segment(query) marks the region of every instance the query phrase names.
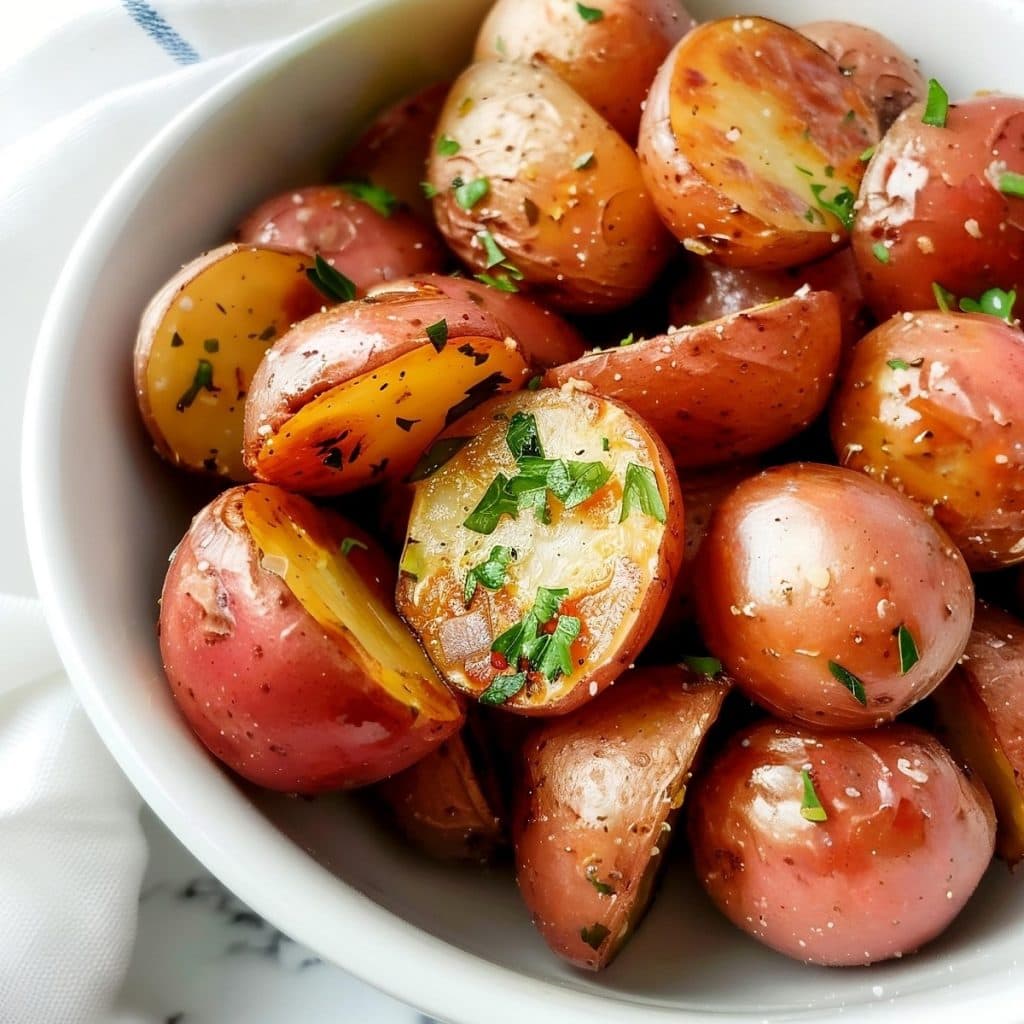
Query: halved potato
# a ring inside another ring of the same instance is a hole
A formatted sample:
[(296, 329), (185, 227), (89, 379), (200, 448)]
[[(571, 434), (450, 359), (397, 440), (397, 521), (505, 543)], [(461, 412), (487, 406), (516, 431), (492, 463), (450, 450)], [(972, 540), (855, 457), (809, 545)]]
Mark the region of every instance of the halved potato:
[(680, 468), (702, 467), (761, 452), (784, 441), (809, 424), (824, 409), (834, 380), (840, 355), (841, 331), (838, 299), (829, 292), (810, 292), (658, 337), (594, 353), (546, 373), (544, 383), (554, 387), (578, 380), (593, 388), (596, 393), (619, 400), (643, 416), (660, 435)]
[(142, 417), (159, 453), (174, 465), (240, 480), (250, 479), (242, 460), (243, 406), (254, 375), (271, 342), (329, 302), (305, 276), (312, 262), (298, 253), (232, 244), (208, 252), (186, 265), (159, 290), (142, 315), (134, 353), (135, 390)]
[(473, 302), (452, 299), (431, 289), (387, 295), (345, 304), (307, 319), (274, 345), (254, 378), (245, 414), (245, 461), (255, 477), (303, 493), (334, 495), (407, 474), (433, 438), (446, 426), (491, 395), (524, 386), (531, 372), (517, 343), (507, 336), (506, 326)]
[(853, 219), (853, 206), (865, 165), (859, 156), (879, 138), (875, 117), (856, 88), (831, 57), (795, 30), (759, 17), (735, 17), (706, 23), (695, 28), (677, 44), (653, 82), (641, 124), (639, 153), (651, 195), (665, 223), (690, 251), (735, 266), (780, 268), (806, 262), (840, 246)]
[(525, 714), (564, 714), (593, 697), (627, 667), (653, 633), (683, 556), (682, 505), (676, 473), (660, 441), (640, 418), (618, 404), (570, 389), (551, 389), (493, 399), (450, 427), (428, 452), (433, 472), (417, 485), (397, 593), (399, 612), (419, 637), (438, 670), (454, 686), (484, 702)]
[(1024, 622), (984, 602), (978, 600), (970, 639), (960, 662), (932, 696), (945, 741), (982, 781), (994, 800), (998, 822), (997, 853), (1013, 867), (1024, 858)]
[(572, 715), (546, 724), (532, 735), (524, 751), (525, 772), (513, 826), (519, 888), (539, 930), (554, 951), (578, 967), (597, 971), (607, 966), (636, 928), (649, 902), (702, 741), (716, 719), (729, 688), (728, 682), (699, 676), (682, 666), (637, 669), (622, 676), (612, 690)]

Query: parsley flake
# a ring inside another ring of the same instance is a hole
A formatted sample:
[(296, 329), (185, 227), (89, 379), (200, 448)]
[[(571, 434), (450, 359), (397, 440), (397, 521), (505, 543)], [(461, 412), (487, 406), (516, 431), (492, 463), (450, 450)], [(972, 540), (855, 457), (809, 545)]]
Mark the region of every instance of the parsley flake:
[(833, 198), (824, 198), (825, 185), (818, 183), (810, 185), (811, 190), (818, 205), (821, 209), (834, 215), (848, 231), (852, 227), (855, 215), (854, 206), (857, 196), (845, 185)]
[(595, 158), (593, 151), (589, 151), (578, 156), (571, 166), (575, 170), (583, 170), (593, 165)]
[(715, 658), (707, 656), (684, 656), (682, 660), (684, 665), (692, 671), (698, 674), (713, 678), (719, 675), (723, 672), (723, 667), (721, 661)]
[(632, 332), (619, 341), (619, 347), (627, 347), (634, 344), (637, 341), (633, 332)]
[(347, 302), (356, 298), (357, 292), (355, 284), (337, 270), (318, 253), (314, 258), (314, 267), (306, 269), (306, 275), (310, 282), (325, 296), (337, 302)]
[(540, 388), (542, 381), (542, 375), (536, 375), (529, 380), (526, 386), (527, 390), (534, 391), (538, 390)]
[(956, 300), (956, 296), (937, 282), (932, 282), (932, 289), (938, 309), (943, 312), (950, 312), (951, 306), (955, 304)]
[(354, 548), (358, 548), (364, 550), (368, 550), (368, 545), (354, 537), (344, 537), (340, 546), (340, 553), (343, 557), (347, 557)]
[(430, 181), (420, 181), (420, 187), (424, 195), (428, 199), (433, 199), (439, 194), (437, 189)]
[(508, 479), (504, 474), (498, 473), (481, 498), (477, 505), (462, 524), (468, 529), (486, 535), (493, 533), (502, 515), (506, 514), (515, 517), (519, 507), (515, 498), (507, 492)]
[(448, 336), (448, 327), (446, 319), (442, 319), (426, 327), (425, 330), (428, 337), (435, 350), (440, 353), (446, 347)]
[(597, 874), (598, 869), (596, 864), (593, 863), (586, 866), (584, 873), (587, 880), (600, 895), (615, 895), (615, 890), (612, 886), (605, 882), (600, 881)]
[(910, 363), (899, 357), (887, 360), (887, 364), (891, 370), (910, 370)]
[(505, 585), (507, 576), (507, 569), (514, 556), (511, 548), (499, 545), (495, 545), (491, 550), (485, 561), (470, 569), (467, 574), (464, 586), (464, 601), (468, 608), (479, 584), (492, 591), (498, 590)]
[(514, 674), (505, 674), (494, 677), (489, 686), (479, 695), (478, 700), (482, 704), (494, 706), (503, 704), (521, 691), (525, 685), (527, 678), (527, 672), (519, 672)]
[(1013, 197), (1024, 197), (1024, 174), (1009, 171), (1005, 171), (1000, 174), (998, 188), (1002, 194)]
[(207, 359), (199, 359), (192, 383), (179, 399), (176, 404), (177, 411), (182, 412), (192, 405), (202, 389), (212, 393), (217, 393), (220, 389), (214, 385), (213, 376), (213, 365)]
[(448, 157), (456, 155), (460, 152), (461, 146), (458, 141), (447, 135), (442, 135), (438, 140), (436, 144), (436, 152), (440, 155)]
[(490, 269), (505, 262), (506, 257), (496, 242), (491, 232), (485, 229), (478, 232), (476, 236), (481, 243), (484, 249), (486, 257), (485, 268)]
[(407, 482), (414, 483), (427, 479), (454, 457), (473, 438), (467, 437), (446, 437), (435, 441), (422, 455), (408, 477)]
[(829, 669), (834, 678), (841, 683), (862, 706), (867, 706), (867, 695), (862, 681), (854, 674), (831, 659), (828, 663)]
[(490, 191), (489, 178), (481, 177), (454, 186), (454, 194), (456, 202), (464, 211), (471, 211)]
[(667, 514), (654, 471), (650, 468), (631, 463), (627, 467), (625, 475), (620, 522), (624, 522), (635, 508), (663, 524), (667, 522)]
[(589, 23), (594, 23), (603, 19), (605, 12), (601, 9), (587, 6), (580, 2), (576, 2), (576, 9), (580, 17), (585, 21)]
[(985, 291), (978, 300), (966, 297), (959, 300), (959, 307), (961, 311), (971, 313), (980, 313), (994, 316), (1008, 323), (1013, 323), (1013, 309), (1016, 299), (1016, 290), (1005, 292), (998, 288), (992, 288)]
[(872, 250), (872, 254), (877, 261), (883, 264), (889, 264), (891, 257), (889, 248), (882, 242), (873, 243)]
[(526, 457), (544, 458), (543, 448), (540, 440), (535, 416), (531, 413), (516, 412), (510, 419), (506, 432), (506, 443), (514, 458), (519, 461)]
[(351, 181), (342, 183), (341, 187), (352, 196), (368, 205), (378, 213), (386, 218), (391, 217), (398, 205), (398, 200), (395, 195), (385, 188), (366, 182)]
[(803, 798), (800, 810), (802, 817), (811, 822), (820, 823), (827, 821), (828, 816), (817, 795), (811, 775), (807, 770), (803, 769), (801, 773), (803, 785)]
[[(474, 275), (475, 279), (480, 282), (499, 291), (510, 293), (517, 293), (519, 290), (511, 278), (513, 275), (505, 273), (494, 275), (482, 273)], [(509, 269), (508, 265), (503, 265), (506, 271)], [(523, 275), (519, 274), (520, 280)]]
[(580, 932), (580, 936), (583, 941), (594, 950), (598, 950), (610, 934), (609, 930), (605, 925), (598, 923), (591, 924), (593, 925), (583, 927)]
[(897, 631), (897, 638), (900, 662), (900, 674), (905, 676), (919, 660), (919, 653), (912, 633), (905, 625), (901, 624)]
[(873, 145), (866, 148), (859, 156), (859, 161), (865, 163), (870, 161), (875, 152), (875, 146)]
[(922, 118), (922, 123), (935, 127), (944, 128), (947, 122), (949, 103), (948, 93), (935, 78), (929, 80), (925, 109)]

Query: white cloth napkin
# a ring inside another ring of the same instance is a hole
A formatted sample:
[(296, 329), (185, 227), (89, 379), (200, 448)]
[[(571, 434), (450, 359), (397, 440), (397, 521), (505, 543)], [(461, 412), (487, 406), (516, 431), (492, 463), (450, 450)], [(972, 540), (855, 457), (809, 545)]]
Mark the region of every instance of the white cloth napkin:
[(64, 677), (32, 592), (21, 524), (16, 455), (21, 424), (21, 401), (33, 343), (51, 286), (74, 239), (101, 195), (140, 146), (178, 111), (217, 80), (268, 45), (341, 9), (353, 0), (50, 0), (45, 4), (7, 4), (0, 64), (0, 305), (5, 310), (4, 371), (0, 378), (0, 455), (0, 534), (8, 542), (0, 569), (0, 1024), (91, 1024), (104, 1018), (121, 982), (132, 947), (145, 846), (138, 822), (138, 799), (94, 733)]

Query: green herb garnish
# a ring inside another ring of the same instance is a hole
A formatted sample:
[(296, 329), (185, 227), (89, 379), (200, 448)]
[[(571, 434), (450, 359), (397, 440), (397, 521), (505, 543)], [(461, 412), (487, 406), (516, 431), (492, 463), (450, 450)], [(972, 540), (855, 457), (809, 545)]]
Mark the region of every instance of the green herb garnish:
[(410, 538), (407, 543), (400, 561), (399, 570), (402, 575), (418, 581), (425, 568), (425, 561), (420, 542)]
[(542, 381), (542, 375), (536, 375), (529, 380), (526, 386), (527, 390), (534, 391), (538, 390), (540, 388)]
[(213, 384), (213, 366), (207, 359), (200, 359), (191, 384), (176, 403), (176, 411), (181, 412), (192, 405), (202, 389), (212, 393), (217, 393), (220, 389)]
[(715, 658), (707, 656), (684, 656), (682, 660), (684, 665), (694, 672), (698, 674), (713, 678), (719, 675), (723, 672), (723, 667), (721, 661)]
[(306, 275), (309, 280), (322, 294), (337, 302), (347, 302), (356, 298), (357, 292), (355, 284), (332, 266), (319, 253), (315, 256), (314, 267), (306, 269)]
[(590, 167), (593, 163), (595, 158), (593, 151), (589, 151), (578, 156), (572, 165), (574, 170), (582, 170)]
[(869, 162), (875, 153), (875, 146), (873, 145), (868, 147), (862, 152), (858, 158), (860, 162)]
[(511, 275), (505, 273), (498, 275), (494, 275), (483, 273), (474, 275), (476, 280), (488, 286), (500, 291), (508, 293), (517, 293), (519, 289), (511, 279)]
[(620, 522), (624, 522), (635, 508), (664, 524), (667, 518), (666, 508), (662, 499), (654, 471), (650, 468), (631, 463), (627, 467), (625, 475)]
[(207, 353), (214, 354), (219, 351), (219, 340), (214, 338), (204, 340), (203, 345), (204, 349)]
[(998, 188), (1001, 193), (1013, 197), (1024, 197), (1024, 174), (1009, 171), (1005, 171), (1000, 174)]
[(354, 548), (358, 548), (364, 550), (368, 550), (368, 545), (354, 537), (344, 537), (340, 546), (340, 553), (343, 557), (347, 557)]
[(436, 150), (439, 155), (446, 156), (453, 156), (459, 153), (461, 147), (458, 141), (447, 135), (442, 135), (438, 140), (436, 144)]
[(615, 895), (615, 889), (610, 885), (599, 880), (597, 874), (597, 864), (588, 864), (584, 873), (587, 880), (600, 895)]
[(581, 631), (581, 623), (578, 617), (559, 615), (553, 632), (542, 632), (534, 638), (524, 642), (521, 651), (521, 656), (526, 658), (532, 670), (540, 674), (553, 683), (560, 677), (571, 675), (573, 666), (570, 655), (571, 646)]
[(1016, 299), (1016, 290), (1005, 292), (998, 288), (992, 288), (985, 291), (978, 300), (965, 297), (959, 300), (959, 307), (961, 311), (971, 313), (981, 313), (996, 317), (1008, 323), (1013, 323), (1013, 309)]
[(597, 22), (603, 19), (604, 13), (602, 9), (587, 6), (580, 2), (576, 2), (576, 9), (580, 17), (585, 21), (589, 23)]
[(544, 451), (540, 440), (535, 417), (532, 413), (517, 412), (510, 418), (506, 433), (506, 443), (510, 451), (517, 462), (526, 457), (544, 458)]
[(445, 347), (448, 339), (448, 327), (446, 319), (441, 319), (435, 323), (427, 326), (425, 330), (428, 337), (435, 350), (440, 353)]
[(831, 659), (828, 663), (829, 669), (834, 678), (840, 682), (862, 706), (867, 706), (867, 695), (862, 681), (854, 674)]
[(910, 370), (910, 364), (902, 358), (894, 358), (886, 361), (890, 369), (897, 370)]
[(601, 440), (602, 444), (602, 449), (605, 453), (610, 451), (610, 443), (609, 438), (603, 436)]
[(480, 200), (484, 198), (490, 191), (489, 179), (485, 177), (480, 177), (467, 182), (462, 182), (454, 187), (454, 194), (456, 202), (463, 210), (468, 211), (472, 210)]
[(811, 822), (820, 823), (827, 821), (828, 816), (818, 797), (810, 773), (804, 768), (801, 773), (803, 784), (803, 798), (800, 810), (802, 817)]
[(486, 535), (493, 533), (502, 515), (506, 514), (515, 517), (519, 507), (514, 497), (509, 494), (507, 487), (509, 480), (504, 474), (498, 473), (474, 509), (462, 524), (468, 529)]
[(619, 347), (627, 347), (634, 344), (637, 341), (633, 332), (632, 332), (619, 341)]
[(447, 437), (435, 441), (420, 458), (408, 477), (407, 482), (416, 483), (429, 477), (449, 461), (467, 444), (471, 441), (472, 437)]
[(955, 295), (947, 290), (937, 282), (932, 282), (932, 290), (936, 300), (937, 307), (943, 312), (949, 312), (952, 306), (956, 301)]
[(922, 118), (922, 123), (935, 127), (944, 128), (947, 122), (949, 103), (948, 93), (935, 78), (928, 81), (928, 89), (925, 108)]
[(824, 198), (825, 185), (816, 183), (810, 186), (811, 190), (818, 205), (822, 210), (832, 213), (848, 231), (853, 225), (855, 216), (854, 207), (857, 196), (845, 185), (832, 199)]
[(883, 264), (889, 264), (891, 257), (889, 248), (883, 242), (878, 242), (872, 245), (872, 254), (877, 261)]
[(601, 923), (595, 923), (591, 925), (583, 927), (580, 932), (580, 936), (583, 941), (594, 950), (598, 950), (610, 934), (609, 929)]
[(919, 653), (913, 635), (907, 627), (901, 624), (897, 631), (897, 635), (900, 663), (900, 674), (905, 675), (919, 660)]
[(481, 585), (490, 590), (497, 591), (506, 584), (507, 569), (513, 557), (512, 549), (498, 544), (492, 548), (486, 560), (468, 571), (464, 586), (464, 600), (467, 607), (469, 606), (478, 586)]
[(398, 199), (387, 189), (368, 182), (354, 182), (342, 182), (341, 187), (352, 196), (368, 205), (383, 217), (390, 217), (398, 205)]
[(430, 181), (422, 181), (420, 184), (421, 189), (425, 197), (431, 200), (439, 194), (437, 189)]
[(514, 673), (495, 676), (490, 684), (478, 697), (479, 703), (493, 706), (502, 704), (517, 694), (525, 685), (527, 678), (527, 672)]
[(490, 269), (505, 262), (506, 257), (497, 244), (492, 234), (487, 230), (480, 230), (476, 236), (480, 241), (484, 249), (486, 256), (485, 268)]

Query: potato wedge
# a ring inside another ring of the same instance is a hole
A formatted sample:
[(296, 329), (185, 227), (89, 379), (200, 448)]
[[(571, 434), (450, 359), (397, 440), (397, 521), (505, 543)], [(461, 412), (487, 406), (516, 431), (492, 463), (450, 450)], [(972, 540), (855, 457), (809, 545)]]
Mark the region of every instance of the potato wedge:
[(997, 853), (1012, 867), (1024, 859), (1024, 622), (984, 602), (977, 602), (971, 636), (960, 662), (932, 696), (943, 738), (954, 752), (982, 781), (994, 800), (998, 822)]
[(497, 319), (473, 302), (454, 300), (430, 290), (388, 295), (342, 305), (306, 320), (274, 345), (255, 376), (245, 414), (245, 461), (256, 478), (304, 493), (327, 495), (346, 493), (369, 484), (402, 477), (412, 469), (428, 444), (442, 429), (489, 396), (523, 386), (532, 374), (520, 349)]
[(859, 155), (879, 138), (874, 114), (831, 57), (794, 30), (759, 17), (736, 17), (701, 24), (678, 43), (653, 82), (641, 124), (639, 151), (645, 178), (662, 219), (690, 251), (728, 265), (777, 269), (813, 260), (841, 246), (853, 218), (853, 208), (864, 167)]
[(232, 244), (215, 249), (190, 262), (171, 278), (152, 299), (142, 316), (134, 350), (135, 391), (142, 418), (159, 454), (176, 466), (239, 480), (250, 479), (241, 457), (244, 403), (258, 365), (272, 341), (321, 307), (327, 299), (307, 280), (305, 271), (313, 264), (300, 254)]
[(651, 285), (669, 256), (671, 243), (643, 183), (637, 156), (620, 135), (590, 106), (548, 68), (492, 60), (471, 66), (454, 84), (440, 119), (428, 166), (428, 181), (435, 191), (434, 212), (440, 230), (456, 254), (472, 271), (508, 290), (522, 289), (556, 310), (600, 312), (621, 307), (640, 297)]
[(681, 562), (683, 538), (681, 498), (676, 473), (659, 440), (639, 418), (618, 404), (575, 391), (550, 389), (493, 399), (450, 427), (424, 457), (434, 471), (417, 485), (397, 593), (398, 610), (420, 639), (437, 668), (453, 686), (487, 704), (529, 715), (564, 714), (593, 697), (627, 667), (654, 631)]
[(636, 929), (647, 907), (702, 741), (718, 715), (730, 684), (700, 676), (680, 666), (638, 669), (624, 674), (609, 692), (569, 716), (546, 724), (532, 735), (524, 751), (525, 772), (513, 825), (518, 884), (536, 925), (552, 949), (575, 966), (595, 971), (605, 968)]
[(550, 68), (592, 106), (628, 141), (636, 141), (643, 102), (656, 72), (675, 42), (693, 28), (695, 21), (676, 0), (603, 0), (596, 6), (584, 10), (569, 0), (496, 0), (479, 32), (474, 53), (474, 60), (504, 59), (526, 63), (536, 62)]
[(413, 764), (459, 730), (464, 717), (460, 702), (441, 682), (424, 654), (395, 613), (390, 591), (395, 569), (372, 539), (354, 525), (278, 488), (257, 484), (227, 490), (199, 513), (172, 557), (160, 602), (160, 647), (171, 692), (188, 723), (211, 752), (240, 775), (258, 785), (287, 792), (312, 793), (370, 784)]
[(597, 393), (621, 401), (643, 416), (664, 440), (679, 468), (705, 467), (761, 452), (784, 441), (809, 424), (825, 407), (836, 373), (840, 353), (841, 331), (838, 300), (829, 292), (811, 292), (658, 337), (590, 354), (574, 362), (547, 372), (543, 382), (550, 387), (581, 380)]

